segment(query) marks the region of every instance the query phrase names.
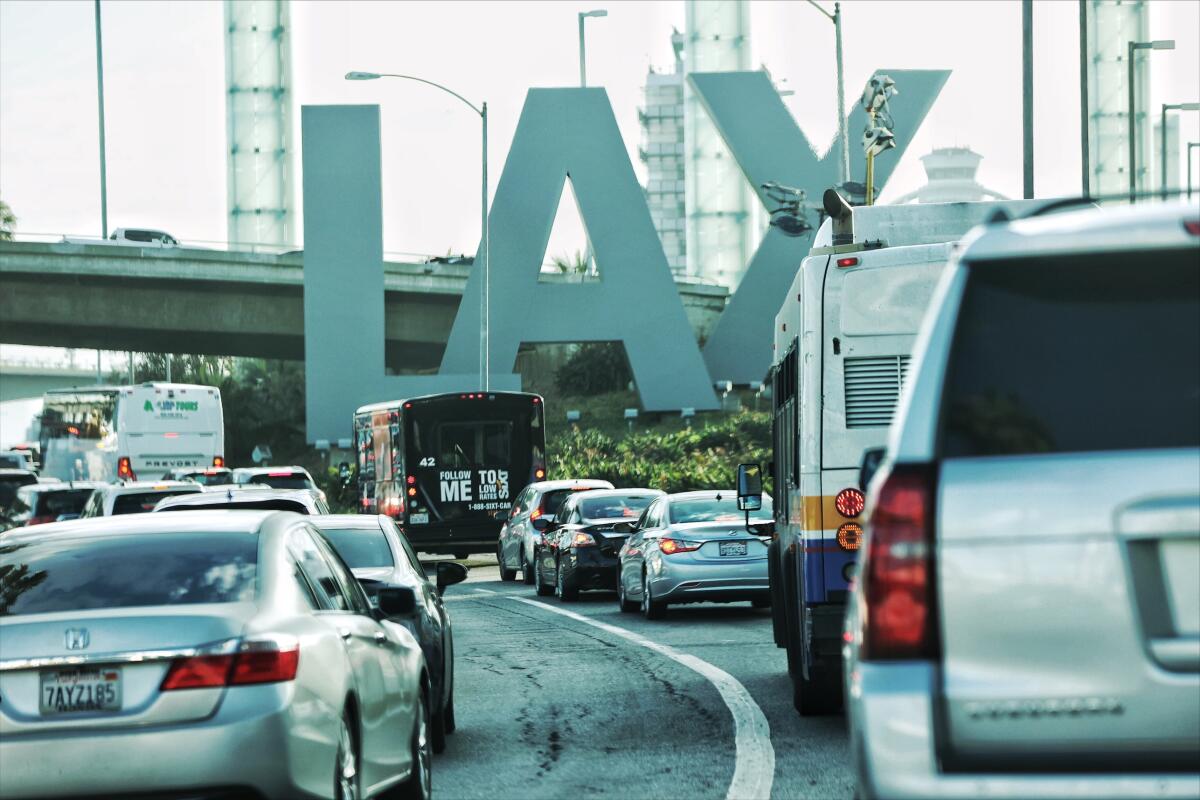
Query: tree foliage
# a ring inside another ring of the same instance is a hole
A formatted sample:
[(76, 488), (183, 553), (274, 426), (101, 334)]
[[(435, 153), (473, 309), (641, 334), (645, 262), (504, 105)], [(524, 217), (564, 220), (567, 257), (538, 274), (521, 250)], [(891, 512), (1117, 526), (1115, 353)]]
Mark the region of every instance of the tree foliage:
[(619, 342), (594, 342), (581, 344), (578, 349), (555, 373), (555, 382), (560, 392), (567, 396), (585, 396), (623, 390), (633, 378), (623, 344)]
[(0, 241), (12, 241), (13, 235), (17, 219), (12, 209), (7, 202), (0, 200)]
[(650, 487), (669, 492), (731, 487), (735, 484), (737, 464), (742, 463), (766, 463), (771, 457), (770, 415), (764, 412), (745, 411), (734, 415), (726, 416), (701, 427), (667, 433), (637, 432), (622, 438), (615, 438), (595, 430), (571, 430), (556, 438), (549, 448), (551, 478), (583, 477), (608, 480), (618, 487)]

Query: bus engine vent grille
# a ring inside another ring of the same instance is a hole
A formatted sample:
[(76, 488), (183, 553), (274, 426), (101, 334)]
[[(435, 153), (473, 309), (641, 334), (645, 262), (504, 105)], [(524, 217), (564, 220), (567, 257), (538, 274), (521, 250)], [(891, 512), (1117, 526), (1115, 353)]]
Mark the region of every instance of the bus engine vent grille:
[(910, 356), (870, 357), (847, 358), (844, 363), (844, 389), (847, 428), (884, 427), (890, 424), (905, 380), (910, 361)]

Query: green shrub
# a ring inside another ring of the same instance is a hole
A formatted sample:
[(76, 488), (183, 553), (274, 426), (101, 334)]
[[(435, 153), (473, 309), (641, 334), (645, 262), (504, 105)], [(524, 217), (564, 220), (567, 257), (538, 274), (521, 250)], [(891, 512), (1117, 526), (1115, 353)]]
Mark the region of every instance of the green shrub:
[(714, 420), (701, 427), (670, 432), (635, 432), (618, 439), (592, 429), (571, 430), (555, 438), (549, 445), (550, 478), (590, 478), (610, 480), (616, 487), (651, 487), (669, 492), (733, 487), (738, 463), (766, 463), (771, 457), (770, 415), (766, 413), (745, 411)]

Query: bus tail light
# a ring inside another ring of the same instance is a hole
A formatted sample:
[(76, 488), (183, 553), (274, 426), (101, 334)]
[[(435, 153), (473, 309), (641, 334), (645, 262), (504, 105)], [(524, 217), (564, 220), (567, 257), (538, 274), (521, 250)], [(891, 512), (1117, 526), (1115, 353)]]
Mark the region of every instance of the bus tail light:
[(121, 479), (136, 480), (136, 476), (132, 469), (130, 456), (121, 456), (118, 461), (117, 476)]
[(854, 518), (861, 514), (865, 507), (865, 496), (860, 490), (852, 488), (847, 488), (839, 492), (835, 497), (835, 507), (838, 513), (845, 518)]
[(919, 659), (935, 658), (937, 654), (935, 582), (933, 548), (935, 474), (932, 467), (921, 465), (902, 465), (893, 468), (882, 481), (870, 515), (866, 558), (860, 572), (866, 608), (863, 614), (862, 658), (866, 660)]
[(225, 460), (222, 455), (217, 455), (213, 457), (212, 466), (216, 468), (221, 468), (225, 466)]

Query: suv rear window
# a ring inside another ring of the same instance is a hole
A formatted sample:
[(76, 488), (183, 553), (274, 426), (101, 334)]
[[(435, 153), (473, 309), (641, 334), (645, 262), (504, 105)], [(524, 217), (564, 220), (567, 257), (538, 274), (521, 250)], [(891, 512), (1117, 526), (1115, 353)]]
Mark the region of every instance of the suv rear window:
[(49, 537), (42, 540), (0, 544), (0, 616), (143, 606), (236, 602), (254, 600), (256, 588), (258, 536), (242, 533), (208, 533), (192, 534), (158, 533), (154, 534), (98, 536), (76, 539)]
[(1195, 248), (1180, 250), (979, 262), (971, 265), (950, 358), (942, 410), (943, 456), (952, 457), (1188, 447), (1200, 447), (1200, 275)]
[(186, 491), (169, 492), (165, 491), (155, 491), (153, 492), (119, 494), (114, 500), (112, 515), (118, 515), (140, 513), (153, 511), (156, 504), (164, 498), (186, 493)]
[(279, 489), (310, 489), (312, 485), (306, 475), (302, 473), (287, 473), (283, 474), (262, 474), (252, 475), (246, 483), (257, 485), (263, 485)]

